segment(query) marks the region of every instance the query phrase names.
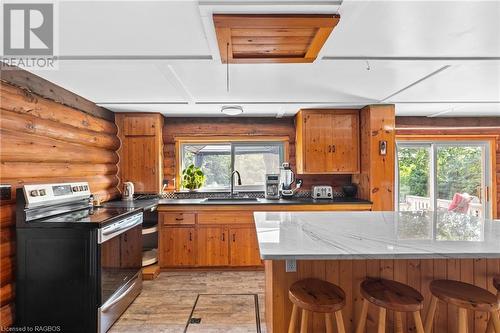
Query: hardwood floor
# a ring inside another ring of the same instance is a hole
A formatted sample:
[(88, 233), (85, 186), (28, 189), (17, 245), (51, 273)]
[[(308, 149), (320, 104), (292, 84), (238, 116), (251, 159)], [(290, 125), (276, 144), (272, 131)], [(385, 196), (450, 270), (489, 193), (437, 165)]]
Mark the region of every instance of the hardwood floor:
[(211, 271), (207, 272), (195, 271), (179, 271), (177, 272), (162, 272), (156, 280), (144, 281), (142, 292), (110, 330), (111, 333), (130, 332), (183, 332), (193, 310), (192, 318), (202, 318), (201, 324), (190, 324), (186, 332), (256, 332), (254, 293), (258, 295), (262, 333), (265, 332), (264, 313), (264, 271)]

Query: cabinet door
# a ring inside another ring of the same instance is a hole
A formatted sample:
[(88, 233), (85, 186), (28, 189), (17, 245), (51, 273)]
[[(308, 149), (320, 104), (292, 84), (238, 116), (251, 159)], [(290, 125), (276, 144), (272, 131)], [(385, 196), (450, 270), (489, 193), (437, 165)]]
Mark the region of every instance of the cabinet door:
[(125, 181), (132, 181), (136, 192), (140, 192), (159, 193), (159, 188), (157, 171), (158, 160), (159, 156), (156, 152), (156, 138), (153, 136), (129, 136), (131, 137), (124, 137), (122, 158), (123, 160), (121, 164), (122, 168), (122, 179)]
[(197, 231), (197, 266), (226, 266), (229, 264), (228, 245), (228, 239), (227, 230), (223, 227), (199, 227)]
[(230, 262), (231, 266), (257, 266), (262, 264), (260, 257), (260, 254), (255, 227), (249, 226), (250, 227), (230, 228), (229, 232), (230, 236)]
[(335, 113), (331, 115), (332, 128), (331, 133), (331, 141), (328, 145), (328, 150), (331, 151), (332, 171), (335, 173), (355, 173), (359, 172), (359, 120), (357, 112), (353, 112), (339, 113)]
[(160, 265), (163, 267), (170, 266), (168, 267), (177, 266), (195, 266), (195, 237), (194, 228), (182, 227), (162, 227), (161, 231), (160, 254)]
[(147, 135), (154, 136), (156, 132), (156, 128), (158, 121), (156, 116), (128, 116), (124, 118), (123, 127), (123, 133), (125, 136), (138, 135)]
[(327, 113), (314, 113), (310, 114), (306, 114), (304, 120), (304, 137), (303, 148), (304, 160), (303, 160), (305, 173), (323, 173), (332, 171), (332, 163), (331, 154), (328, 150), (329, 145), (331, 145), (332, 129), (331, 115)]

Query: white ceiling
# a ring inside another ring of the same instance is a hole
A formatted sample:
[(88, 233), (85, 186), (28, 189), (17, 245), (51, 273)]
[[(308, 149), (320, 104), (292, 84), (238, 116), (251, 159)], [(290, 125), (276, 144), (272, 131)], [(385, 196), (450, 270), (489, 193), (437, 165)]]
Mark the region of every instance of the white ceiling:
[[(111, 110), (159, 112), (169, 115), (220, 115), (220, 107), (225, 104), (241, 104), (247, 115), (283, 116), (295, 114), (300, 107), (357, 107), (377, 103), (395, 103), (397, 115), (448, 116), (500, 116), (500, 1), (295, 1), (291, 0), (257, 1), (62, 1), (58, 2), (59, 32), (59, 55), (58, 70), (34, 71), (39, 75)], [(340, 13), (341, 19), (314, 64), (241, 64), (229, 66), (230, 92), (226, 91), (226, 66), (220, 63), (211, 15), (215, 13)]]

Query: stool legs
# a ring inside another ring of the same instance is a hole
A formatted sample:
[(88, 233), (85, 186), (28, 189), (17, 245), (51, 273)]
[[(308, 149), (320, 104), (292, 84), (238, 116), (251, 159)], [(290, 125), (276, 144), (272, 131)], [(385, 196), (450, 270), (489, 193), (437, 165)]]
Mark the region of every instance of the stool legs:
[(437, 309), (438, 299), (437, 297), (433, 296), (432, 297), (431, 302), (427, 313), (425, 319), (425, 327), (424, 329), (426, 333), (431, 333), (436, 309)]
[(333, 318), (331, 313), (325, 313), (325, 319), (326, 333), (332, 333), (334, 332), (333, 327)]
[(309, 313), (308, 311), (303, 309), (302, 312), (301, 324), (300, 333), (307, 333), (308, 327), (308, 323)]
[[(356, 328), (356, 333), (361, 333), (365, 332), (366, 323), (368, 306), (368, 301), (364, 299), (359, 320), (358, 324)], [(385, 333), (386, 329), (386, 319), (387, 311), (385, 308), (379, 307), (378, 324), (378, 333)], [(421, 316), (419, 311), (413, 312), (412, 313), (416, 328), (416, 333), (429, 333), (426, 331), (424, 331), (424, 327), (422, 321)], [(401, 313), (396, 311), (395, 313), (396, 323), (396, 333), (403, 333), (403, 329)]]
[[(339, 310), (334, 313), (325, 313), (325, 324), (327, 333), (334, 333), (333, 324), (333, 316), (334, 314), (337, 327), (337, 333), (346, 333), (342, 315), (342, 311)], [(288, 330), (288, 333), (294, 333), (296, 332), (299, 309), (294, 303), (292, 310), (292, 313)], [(309, 311), (305, 310), (302, 310), (301, 318), (300, 333), (306, 333), (308, 328)]]
[(403, 333), (403, 331), (402, 316), (400, 312), (395, 312), (396, 331), (396, 333)]
[(294, 304), (293, 306), (292, 313), (289, 325), (288, 333), (295, 333), (296, 329), (296, 325), (298, 317), (298, 307)]
[(368, 305), (369, 302), (365, 299), (364, 298), (358, 324), (356, 329), (356, 333), (361, 333), (365, 332), (366, 322), (367, 317)]
[(337, 325), (337, 332), (340, 333), (345, 333), (345, 328), (342, 313), (341, 311), (337, 311), (336, 313), (335, 311), (335, 317)]
[(377, 332), (380, 333), (385, 333), (386, 329), (386, 312), (387, 312), (385, 308), (380, 307), (379, 309), (378, 328)]
[(424, 333), (424, 329), (420, 313), (419, 311), (415, 311), (417, 312), (413, 312), (413, 316), (416, 327), (416, 332), (419, 333)]
[(467, 333), (468, 320), (467, 319), (467, 310), (463, 308), (459, 308), (458, 311), (458, 333)]

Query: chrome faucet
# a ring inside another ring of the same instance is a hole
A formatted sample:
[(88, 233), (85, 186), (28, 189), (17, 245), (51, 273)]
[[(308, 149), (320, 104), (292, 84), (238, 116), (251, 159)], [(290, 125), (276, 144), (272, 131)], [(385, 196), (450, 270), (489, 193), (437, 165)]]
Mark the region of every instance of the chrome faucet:
[(236, 173), (238, 177), (238, 185), (241, 186), (242, 184), (241, 180), (241, 176), (239, 172), (236, 170), (234, 170), (231, 174), (231, 181), (230, 186), (231, 184), (230, 190), (230, 194), (232, 198), (236, 193), (234, 193), (234, 174)]

